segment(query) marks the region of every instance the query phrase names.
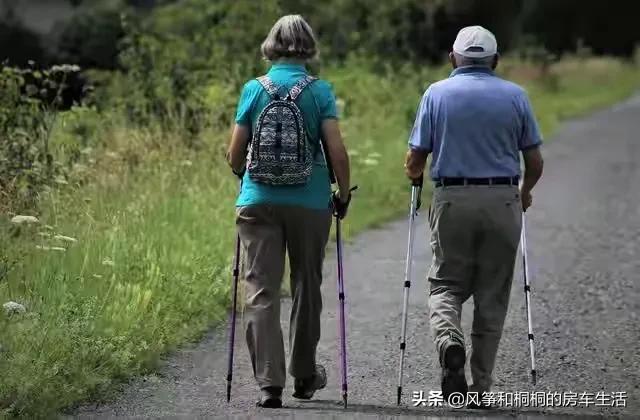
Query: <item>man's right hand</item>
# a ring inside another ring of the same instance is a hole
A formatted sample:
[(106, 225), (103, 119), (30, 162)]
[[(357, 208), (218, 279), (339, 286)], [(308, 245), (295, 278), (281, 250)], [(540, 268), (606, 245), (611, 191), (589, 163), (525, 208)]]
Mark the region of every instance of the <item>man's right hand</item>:
[(525, 190), (521, 190), (521, 199), (522, 207), (523, 211), (526, 211), (532, 204), (532, 196), (531, 191)]
[(544, 163), (539, 147), (535, 147), (537, 148), (529, 149), (523, 152), (523, 156), (525, 164), (525, 169), (523, 182), (520, 189), (523, 211), (526, 211), (532, 204), (532, 197), (531, 192), (534, 187), (542, 175)]

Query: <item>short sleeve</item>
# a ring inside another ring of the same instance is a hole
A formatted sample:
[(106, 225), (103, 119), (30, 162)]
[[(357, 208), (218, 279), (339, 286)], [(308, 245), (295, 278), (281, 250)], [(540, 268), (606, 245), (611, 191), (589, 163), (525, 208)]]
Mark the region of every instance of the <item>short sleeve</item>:
[(433, 106), (432, 105), (432, 94), (431, 87), (429, 87), (424, 94), (418, 108), (415, 121), (409, 139), (409, 146), (413, 149), (417, 149), (431, 152), (433, 146), (432, 143), (432, 120), (431, 115)]
[(325, 81), (321, 80), (317, 82), (317, 91), (318, 93), (316, 97), (317, 99), (320, 115), (320, 120), (331, 119), (338, 119), (338, 114), (335, 96), (332, 85)]
[(519, 108), (521, 111), (521, 123), (522, 123), (520, 135), (518, 142), (518, 146), (519, 150), (525, 150), (537, 147), (541, 145), (543, 140), (531, 105), (528, 96), (524, 92), (519, 99)]
[(238, 102), (235, 121), (238, 125), (251, 126), (251, 112), (256, 97), (259, 91), (259, 82), (256, 80), (251, 80), (245, 84), (242, 91)]

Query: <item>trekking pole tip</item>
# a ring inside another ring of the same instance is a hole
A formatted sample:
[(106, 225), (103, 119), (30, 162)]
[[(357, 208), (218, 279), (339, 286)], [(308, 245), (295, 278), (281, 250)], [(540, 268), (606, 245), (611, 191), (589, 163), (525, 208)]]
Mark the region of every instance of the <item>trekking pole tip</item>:
[(401, 402), (402, 388), (401, 386), (398, 386), (397, 391), (397, 405), (400, 405)]
[(343, 405), (346, 410), (347, 407), (347, 395), (345, 392), (343, 395)]
[(533, 385), (536, 385), (537, 381), (537, 375), (536, 370), (532, 370), (531, 372), (532, 382)]
[(227, 384), (227, 392), (226, 394), (227, 398), (227, 402), (230, 402), (231, 394), (231, 384)]

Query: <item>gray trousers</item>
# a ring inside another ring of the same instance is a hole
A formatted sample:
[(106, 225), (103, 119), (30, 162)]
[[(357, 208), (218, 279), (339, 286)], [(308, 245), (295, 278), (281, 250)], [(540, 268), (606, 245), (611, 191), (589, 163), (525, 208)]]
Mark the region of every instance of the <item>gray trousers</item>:
[(321, 282), (323, 262), (331, 225), (331, 210), (313, 210), (296, 206), (256, 205), (237, 208), (236, 223), (245, 256), (244, 280), (246, 295), (245, 320), (245, 333), (255, 379), (261, 388), (271, 386), (284, 388), (286, 377), (284, 344), (280, 321), (280, 309), (281, 289), (285, 266), (285, 253), (288, 252), (290, 264), (290, 287), (292, 298), (292, 308), (290, 316), (289, 346), (290, 352), (289, 373), (295, 378), (307, 378), (315, 372), (316, 349), (320, 338), (320, 317), (322, 309)]
[(461, 327), (462, 304), (473, 295), (474, 309), (471, 336), (472, 352), (470, 360), (473, 383), (469, 391), (482, 392), (489, 391), (492, 384), (492, 373), (508, 306), (514, 267), (519, 243), (522, 209), (518, 188), (514, 186), (452, 186), (441, 188), (435, 188), (429, 213), (433, 259), (429, 273), (430, 293), (430, 323), (433, 336), (439, 353), (446, 340), (455, 340), (464, 345), (464, 337)]

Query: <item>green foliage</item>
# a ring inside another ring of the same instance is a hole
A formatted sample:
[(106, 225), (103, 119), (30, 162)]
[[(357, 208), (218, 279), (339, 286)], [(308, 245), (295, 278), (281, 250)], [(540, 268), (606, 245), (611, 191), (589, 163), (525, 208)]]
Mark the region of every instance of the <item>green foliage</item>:
[[(251, 75), (264, 69), (260, 64), (257, 46), (278, 14), (273, 1), (247, 3), (230, 0), (212, 2), (204, 0), (189, 0), (174, 5), (170, 5), (157, 9), (149, 19), (141, 19), (135, 15), (127, 15), (123, 22), (126, 35), (123, 40), (120, 61), (126, 76), (118, 79), (113, 87), (115, 91), (126, 90), (134, 95), (109, 95), (115, 99), (116, 105), (125, 108), (131, 120), (137, 123), (146, 123), (158, 117), (164, 121), (177, 122), (181, 128), (195, 136), (202, 128), (230, 124), (230, 110), (234, 105), (236, 92), (240, 83)], [(241, 36), (237, 36), (236, 28), (243, 28)]]
[(297, 1), (281, 0), (282, 13), (300, 13), (307, 16), (327, 48), (326, 55), (333, 58), (344, 59), (352, 53), (361, 53), (388, 61), (425, 60), (440, 61), (449, 50), (455, 34), (461, 26), (473, 24), (482, 24), (493, 30), (501, 41), (501, 45), (506, 51), (511, 45), (511, 40), (517, 30), (516, 23), (523, 2), (519, 0), (495, 0), (491, 2), (462, 0), (445, 1), (441, 0), (402, 0), (390, 2), (371, 2), (360, 0), (334, 0), (329, 8), (325, 4), (310, 0)]
[[(15, 65), (25, 65), (27, 58), (42, 62), (71, 62), (85, 67), (94, 66), (109, 70), (117, 67), (118, 42), (123, 34), (118, 14), (122, 11), (142, 17), (150, 15), (159, 36), (184, 38), (193, 42), (186, 49), (196, 53), (190, 57), (195, 61), (200, 57), (217, 57), (219, 50), (234, 51), (233, 59), (225, 64), (241, 73), (255, 66), (256, 61), (241, 58), (257, 55), (257, 43), (277, 16), (288, 13), (301, 13), (309, 20), (322, 39), (326, 58), (345, 59), (350, 53), (361, 53), (390, 60), (412, 59), (438, 61), (449, 51), (456, 32), (464, 25), (480, 24), (492, 30), (498, 38), (502, 54), (519, 47), (522, 38), (532, 38), (556, 54), (573, 53), (580, 39), (597, 54), (631, 55), (640, 38), (634, 19), (640, 12), (640, 3), (631, 1), (620, 2), (613, 7), (602, 1), (562, 0), (397, 0), (393, 1), (331, 0), (320, 2), (313, 0), (164, 0), (92, 0), (76, 11), (77, 15), (60, 22), (52, 33), (39, 37), (11, 17), (0, 18), (0, 51)], [(41, 47), (52, 43), (54, 47), (47, 58)]]
[[(0, 210), (29, 208), (35, 205), (38, 193), (42, 187), (64, 174), (63, 163), (56, 159), (50, 147), (50, 133), (57, 116), (56, 106), (60, 98), (60, 93), (64, 85), (65, 75), (76, 69), (68, 66), (58, 66), (48, 70), (26, 69), (22, 70), (8, 67), (3, 67), (0, 73), (0, 144), (0, 197), (4, 197), (0, 204)], [(51, 91), (55, 93), (51, 99)]]

